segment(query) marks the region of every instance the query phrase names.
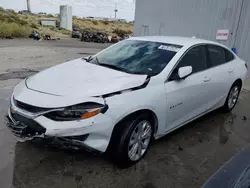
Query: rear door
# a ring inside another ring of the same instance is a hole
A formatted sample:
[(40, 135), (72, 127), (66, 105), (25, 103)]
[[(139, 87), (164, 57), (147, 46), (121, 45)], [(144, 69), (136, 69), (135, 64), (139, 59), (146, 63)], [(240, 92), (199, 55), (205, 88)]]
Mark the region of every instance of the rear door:
[(207, 91), (211, 94), (209, 96), (208, 94), (209, 99), (208, 106), (207, 105), (208, 110), (216, 108), (221, 106), (224, 102), (226, 98), (230, 88), (232, 85), (234, 81), (234, 61), (235, 58), (233, 54), (228, 50), (220, 46), (214, 45), (207, 45), (208, 60), (209, 68), (207, 72), (209, 77), (211, 78), (208, 84), (209, 90)]
[[(207, 91), (208, 89), (207, 84), (210, 79), (207, 75), (207, 69), (208, 67), (207, 62), (206, 49), (204, 45), (198, 45), (188, 50), (178, 63), (174, 69), (168, 80), (165, 84), (166, 95), (167, 99), (166, 122), (166, 132), (192, 119), (205, 112), (207, 108), (208, 98), (209, 93)], [(177, 80), (172, 80), (172, 74), (176, 74), (179, 68), (185, 66), (192, 66), (193, 70), (192, 74), (185, 79)]]

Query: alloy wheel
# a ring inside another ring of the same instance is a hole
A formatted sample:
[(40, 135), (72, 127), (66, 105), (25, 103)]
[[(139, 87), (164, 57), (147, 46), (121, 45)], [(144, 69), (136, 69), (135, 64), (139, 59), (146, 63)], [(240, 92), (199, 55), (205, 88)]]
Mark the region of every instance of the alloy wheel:
[(240, 92), (239, 89), (239, 88), (236, 84), (230, 91), (228, 101), (228, 106), (230, 109), (234, 107), (237, 102), (238, 97)]
[(143, 120), (137, 124), (134, 130), (131, 135), (129, 142), (128, 149), (128, 157), (129, 157), (131, 161), (136, 161), (140, 159), (144, 154), (148, 148), (151, 139), (152, 133), (152, 127), (149, 121), (145, 120)]

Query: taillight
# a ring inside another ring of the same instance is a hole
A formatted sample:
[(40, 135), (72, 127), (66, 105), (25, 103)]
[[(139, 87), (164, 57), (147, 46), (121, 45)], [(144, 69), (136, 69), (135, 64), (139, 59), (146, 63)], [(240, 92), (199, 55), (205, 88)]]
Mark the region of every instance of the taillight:
[(245, 63), (245, 66), (248, 71), (248, 65), (249, 64)]

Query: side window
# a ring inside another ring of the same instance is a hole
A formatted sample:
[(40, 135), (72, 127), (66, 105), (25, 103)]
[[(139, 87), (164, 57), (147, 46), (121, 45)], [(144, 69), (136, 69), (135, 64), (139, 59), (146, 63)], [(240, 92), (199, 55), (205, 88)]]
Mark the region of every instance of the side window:
[(192, 66), (193, 70), (193, 73), (201, 71), (206, 69), (207, 67), (206, 55), (205, 46), (197, 46), (188, 51), (180, 61), (175, 70), (177, 70), (181, 67), (188, 66)]
[(217, 66), (222, 64), (226, 63), (226, 54), (224, 48), (220, 47), (221, 46), (212, 45), (208, 45), (207, 47), (209, 55), (209, 60), (210, 60), (209, 62), (211, 67)]
[(224, 49), (225, 51), (226, 58), (226, 62), (229, 62), (235, 59), (234, 55), (233, 54), (233, 53), (226, 49)]

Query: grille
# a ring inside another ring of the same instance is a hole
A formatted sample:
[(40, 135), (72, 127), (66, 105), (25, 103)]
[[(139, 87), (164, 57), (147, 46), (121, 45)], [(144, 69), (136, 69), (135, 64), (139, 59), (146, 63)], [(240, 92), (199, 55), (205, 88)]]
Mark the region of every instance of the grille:
[(25, 110), (29, 112), (36, 113), (43, 112), (51, 109), (49, 108), (43, 108), (30, 105), (19, 101), (14, 99), (15, 105), (19, 108)]
[(11, 122), (13, 121), (9, 118), (8, 114), (5, 118), (7, 126), (10, 128), (14, 135), (19, 136), (21, 136), (25, 130), (27, 126), (26, 125), (18, 124), (18, 125)]
[(20, 115), (16, 113), (11, 113), (12, 118), (16, 121), (20, 122), (21, 125), (26, 127), (24, 129), (22, 132), (23, 135), (21, 136), (28, 136), (26, 135), (32, 136), (37, 134), (40, 135), (44, 133), (45, 133), (46, 129), (33, 120), (31, 119), (29, 119)]

